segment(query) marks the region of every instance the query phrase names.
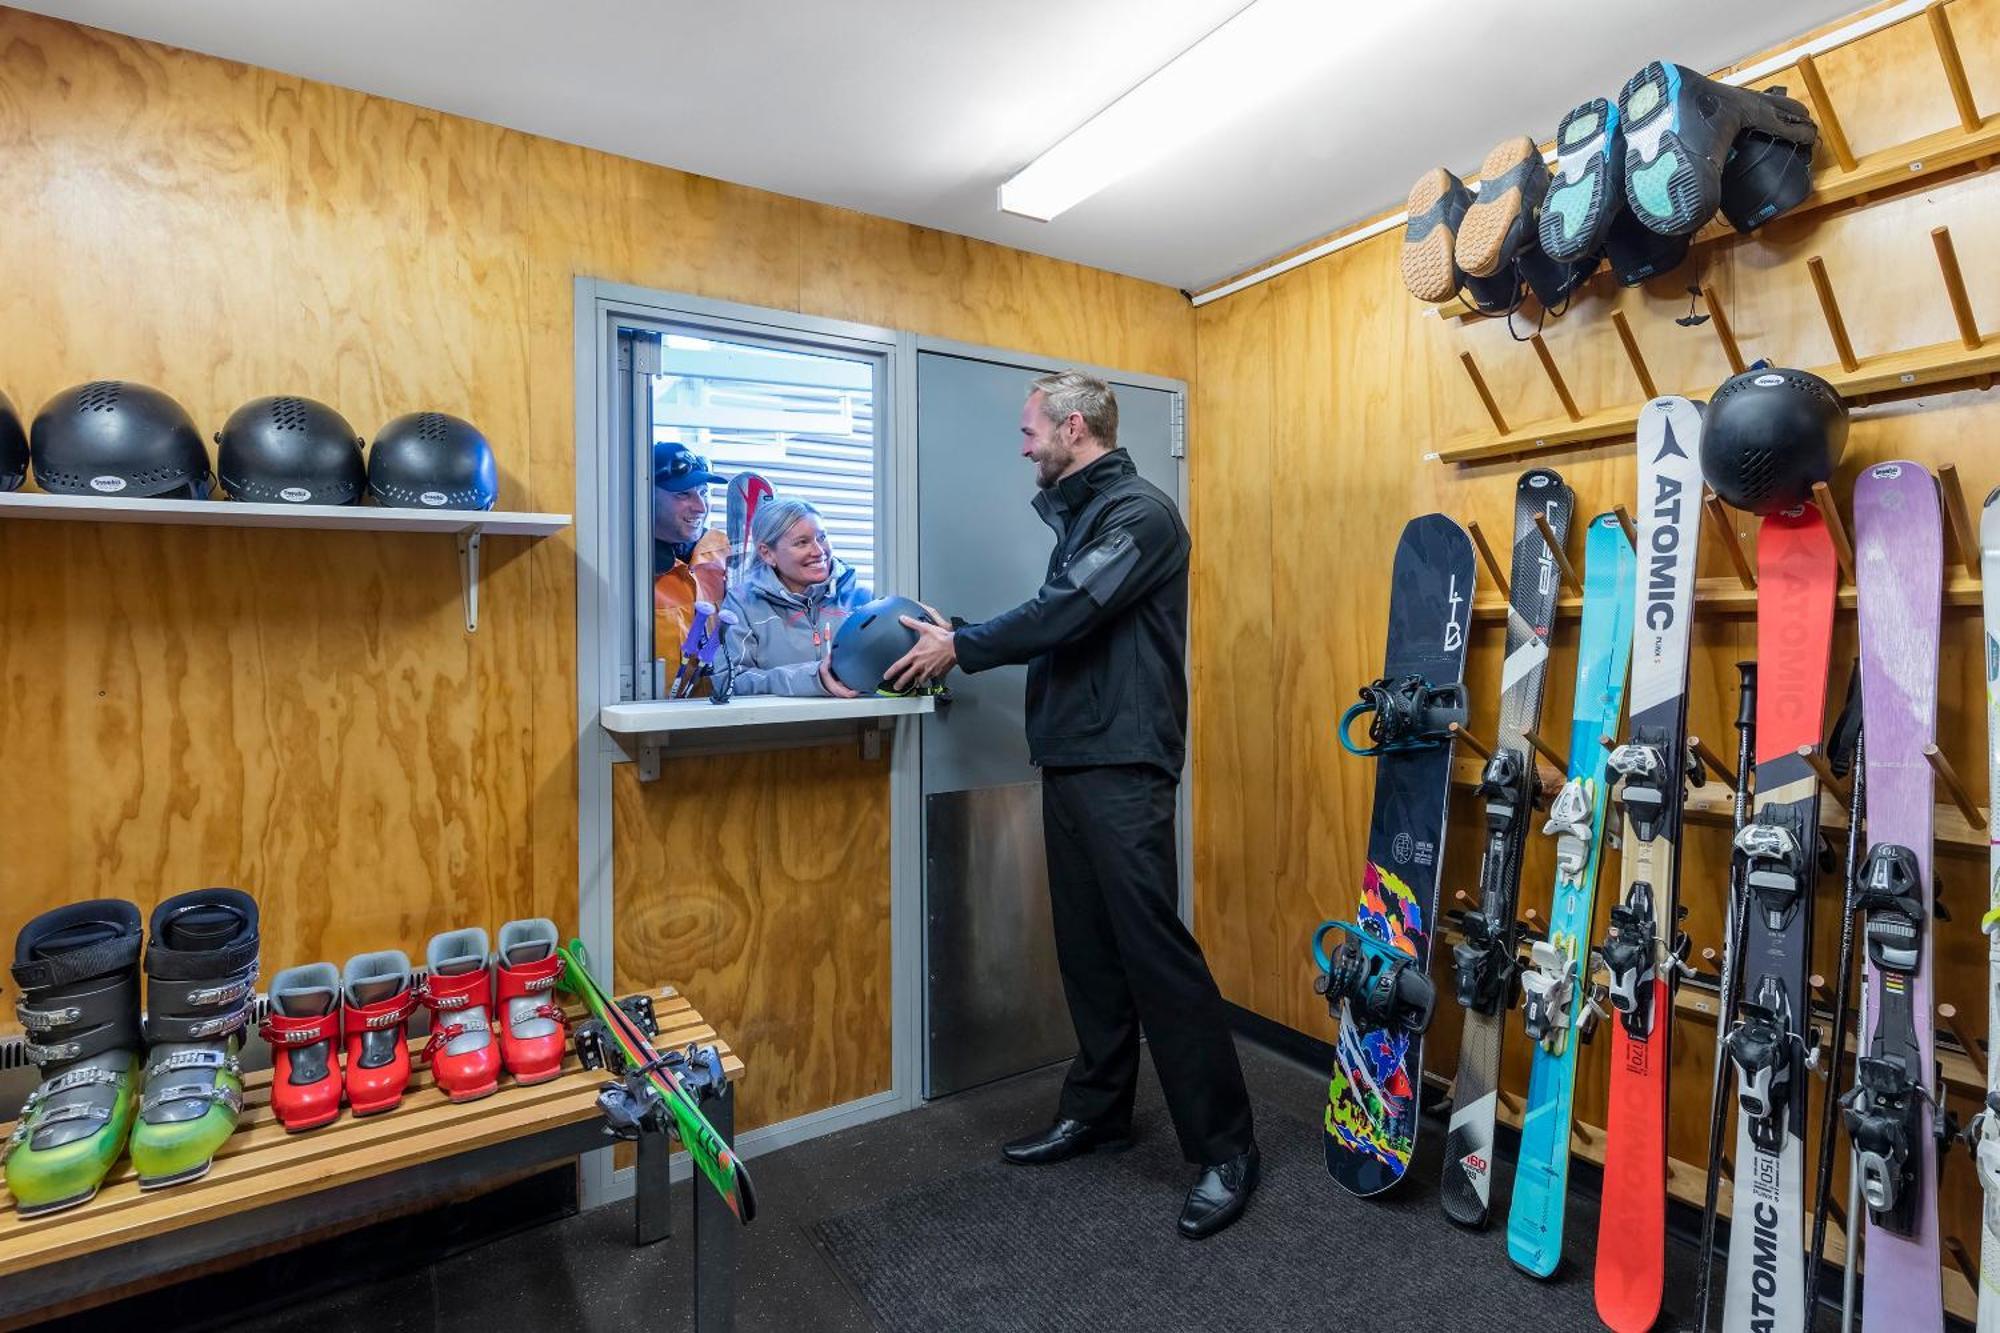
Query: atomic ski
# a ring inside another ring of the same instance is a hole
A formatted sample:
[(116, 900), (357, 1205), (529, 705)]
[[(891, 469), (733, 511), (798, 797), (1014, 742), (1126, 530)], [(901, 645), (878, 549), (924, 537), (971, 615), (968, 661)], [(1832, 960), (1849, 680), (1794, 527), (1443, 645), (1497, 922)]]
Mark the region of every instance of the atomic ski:
[(1828, 675), (1837, 570), (1835, 552), (1823, 514), (1811, 504), (1764, 518), (1758, 540), (1755, 816), (1734, 839), (1734, 880), (1741, 889), (1740, 957), (1732, 961), (1738, 1004), (1724, 1046), (1735, 1067), (1738, 1105), (1732, 1223), (1724, 1307), (1724, 1328), (1739, 1333), (1807, 1327), (1804, 1230), (1804, 1127), (1807, 1109), (1812, 902), (1818, 880), (1820, 783), (1802, 753), (1820, 742)]
[[(1978, 1313), (1978, 1333), (2000, 1333), (2000, 1051), (1989, 1036), (1987, 1099), (1969, 1137), (1984, 1194)], [(1988, 724), (1989, 792), (2000, 793), (2000, 488), (1985, 499), (1981, 521), (1981, 571), (1984, 602), (1984, 645)], [(1989, 941), (1989, 1034), (2000, 1031), (2000, 802), (1992, 802), (1989, 859), (1989, 902), (1981, 923)]]
[(693, 1163), (745, 1225), (755, 1217), (755, 1199), (748, 1171), (699, 1108), (697, 1095), (702, 1087), (721, 1088), (722, 1068), (713, 1046), (660, 1055), (651, 1045), (646, 1028), (606, 991), (590, 970), (582, 941), (574, 940), (558, 950), (563, 963), (559, 987), (583, 1000), (609, 1049), (602, 1052), (618, 1081), (605, 1086), (597, 1100), (615, 1132), (634, 1133), (646, 1119), (657, 1117), (679, 1138)]
[[(1325, 997), (1339, 1029), (1324, 1121), (1325, 1160), (1331, 1177), (1356, 1196), (1379, 1194), (1403, 1178), (1415, 1146), (1423, 1039), (1435, 998), (1428, 971), (1450, 788), (1453, 724), (1465, 721), (1463, 670), (1474, 580), (1473, 550), (1466, 532), (1445, 515), (1414, 518), (1403, 530), (1393, 567), (1384, 673), (1340, 719), (1340, 741), (1352, 753), (1377, 759), (1374, 802), (1363, 882), (1354, 922), (1326, 921), (1317, 930), (1312, 945), (1320, 970), (1314, 989)], [(1368, 746), (1356, 745), (1349, 728), (1368, 715)], [(1339, 927), (1346, 940), (1330, 957), (1324, 949), (1325, 937)]]
[(1587, 981), (1583, 972), (1607, 811), (1606, 738), (1617, 733), (1631, 647), (1634, 552), (1615, 514), (1594, 518), (1587, 531), (1583, 605), (1567, 782), (1551, 804), (1544, 832), (1557, 837), (1557, 868), (1547, 938), (1530, 945), (1530, 968), (1523, 976), (1525, 1026), (1534, 1046), (1508, 1225), (1508, 1253), (1517, 1265), (1539, 1278), (1552, 1275), (1560, 1261), (1576, 1060)]
[(1661, 397), (1648, 402), (1638, 420), (1638, 561), (1628, 743), (1614, 751), (1608, 765), (1618, 780), (1622, 836), (1621, 894), (1599, 953), (1615, 1010), (1606, 1124), (1606, 1156), (1595, 1275), (1595, 1304), (1601, 1320), (1620, 1333), (1650, 1328), (1659, 1314), (1664, 1285), (1666, 1177), (1665, 1129), (1674, 973), (1684, 964), (1686, 941), (1680, 930), (1678, 845), (1688, 772), (1685, 712), (1690, 625), (1701, 513), (1700, 410), (1684, 397)]
[(1865, 954), (1855, 1085), (1843, 1096), (1843, 1113), (1867, 1210), (1862, 1323), (1868, 1329), (1940, 1329), (1943, 1317), (1936, 1194), (1937, 1152), (1931, 959), (1933, 775), (1922, 751), (1934, 741), (1942, 579), (1942, 519), (1935, 480), (1924, 468), (1909, 461), (1872, 466), (1857, 479), (1854, 496), (1854, 538), (1862, 684), (1869, 848), (1856, 889), (1856, 908), (1863, 913)]

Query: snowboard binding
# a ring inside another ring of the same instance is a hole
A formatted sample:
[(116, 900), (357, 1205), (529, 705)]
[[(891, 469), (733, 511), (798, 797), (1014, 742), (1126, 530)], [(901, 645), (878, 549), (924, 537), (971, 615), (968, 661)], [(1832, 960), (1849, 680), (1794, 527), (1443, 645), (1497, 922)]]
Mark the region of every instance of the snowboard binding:
[(1570, 1012), (1579, 972), (1578, 963), (1550, 941), (1538, 940), (1530, 946), (1530, 967), (1521, 974), (1525, 1028), (1529, 1038), (1540, 1043), (1552, 1054), (1560, 1054), (1566, 1034), (1571, 1026)]
[(1799, 907), (1811, 877), (1807, 851), (1786, 823), (1755, 822), (1746, 824), (1734, 839), (1733, 851), (1739, 863), (1741, 880), (1759, 909), (1764, 913), (1766, 927), (1774, 933), (1782, 932), (1794, 911)]
[[(1415, 674), (1397, 679), (1381, 677), (1359, 690), (1359, 701), (1344, 712), (1337, 730), (1343, 748), (1360, 758), (1436, 747), (1449, 741), (1453, 725), (1463, 725), (1468, 715), (1462, 684), (1434, 687)], [(1352, 722), (1364, 713), (1369, 715), (1369, 747), (1356, 747), (1349, 732)]]
[(1652, 887), (1643, 881), (1632, 884), (1627, 899), (1611, 909), (1606, 939), (1598, 952), (1608, 976), (1608, 993), (1628, 1032), (1637, 1037), (1649, 1036), (1652, 1026), (1652, 1001), (1660, 954), (1654, 928), (1654, 907)]
[[(1337, 1017), (1341, 1003), (1346, 1002), (1366, 1028), (1419, 1033), (1428, 1029), (1435, 1007), (1435, 985), (1414, 958), (1384, 943), (1357, 924), (1343, 921), (1323, 922), (1314, 936), (1313, 950), (1321, 975), (1315, 979), (1314, 990), (1327, 999), (1330, 1014)], [(1331, 957), (1324, 950), (1324, 936), (1338, 927), (1346, 937)]]

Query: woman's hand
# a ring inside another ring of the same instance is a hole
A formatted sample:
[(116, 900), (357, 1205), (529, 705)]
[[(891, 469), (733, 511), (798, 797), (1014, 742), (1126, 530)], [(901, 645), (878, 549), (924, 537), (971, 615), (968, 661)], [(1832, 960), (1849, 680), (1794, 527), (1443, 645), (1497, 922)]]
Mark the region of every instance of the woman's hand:
[(860, 697), (859, 692), (846, 686), (831, 672), (829, 660), (822, 658), (819, 664), (819, 677), (828, 694), (835, 698), (852, 699)]

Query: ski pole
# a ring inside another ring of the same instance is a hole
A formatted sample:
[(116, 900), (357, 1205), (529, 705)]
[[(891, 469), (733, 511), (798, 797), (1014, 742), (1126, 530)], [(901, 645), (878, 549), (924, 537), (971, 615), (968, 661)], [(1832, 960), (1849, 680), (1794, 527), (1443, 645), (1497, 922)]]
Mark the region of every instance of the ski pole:
[[(1726, 1040), (1735, 1006), (1734, 972), (1743, 944), (1748, 905), (1740, 900), (1746, 892), (1740, 869), (1740, 859), (1732, 853), (1726, 900), (1725, 942), (1721, 961), (1707, 1162), (1697, 1296), (1701, 1330), (1706, 1333), (1710, 1323), (1710, 1299), (1713, 1271), (1713, 1245), (1717, 1214), (1722, 1143), (1730, 1085)], [(1755, 711), (1757, 666), (1753, 660), (1736, 663), (1739, 674), (1739, 711), (1734, 724), (1739, 734), (1737, 781), (1732, 810), (1733, 838), (1743, 830), (1750, 813), (1749, 789), (1755, 750)]]
[[(1825, 1096), (1822, 1112), (1811, 1243), (1807, 1258), (1807, 1297), (1809, 1310), (1817, 1304), (1819, 1272), (1827, 1227), (1839, 1085), (1844, 1050), (1846, 1017), (1854, 959), (1855, 884), (1861, 862), (1864, 794), (1865, 790), (1864, 737), (1858, 729), (1853, 738), (1849, 820), (1843, 881), (1843, 911)], [(1847, 1291), (1851, 1294), (1854, 1253), (1862, 1223), (1855, 1213), (1854, 1184), (1851, 1177), (1846, 1227)], [(1859, 669), (1850, 677), (1849, 700), (1852, 707), (1857, 696)]]

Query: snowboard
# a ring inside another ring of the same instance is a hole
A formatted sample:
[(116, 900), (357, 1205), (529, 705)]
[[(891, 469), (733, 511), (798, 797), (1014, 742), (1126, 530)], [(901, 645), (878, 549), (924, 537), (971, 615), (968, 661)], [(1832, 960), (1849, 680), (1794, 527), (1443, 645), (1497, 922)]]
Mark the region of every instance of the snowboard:
[(1869, 1206), (1864, 1235), (1863, 1327), (1939, 1330), (1943, 1321), (1936, 1183), (1934, 1017), (1931, 935), (1934, 784), (1923, 750), (1934, 741), (1942, 581), (1942, 515), (1935, 479), (1919, 464), (1891, 461), (1869, 468), (1857, 479), (1854, 495), (1854, 538), (1862, 684), (1869, 850), (1857, 888), (1865, 948), (1855, 1086), (1843, 1097), (1843, 1112)]
[(748, 1224), (755, 1215), (755, 1198), (749, 1174), (732, 1149), (699, 1109), (694, 1081), (719, 1082), (722, 1072), (712, 1049), (663, 1056), (654, 1049), (644, 1029), (613, 998), (589, 969), (586, 949), (578, 939), (558, 949), (564, 964), (559, 987), (580, 998), (617, 1050), (612, 1072), (623, 1079), (602, 1091), (598, 1101), (615, 1128), (631, 1128), (636, 1117), (651, 1113), (653, 1105), (663, 1109), (692, 1161), (742, 1223)]
[[(1983, 1190), (1983, 1210), (1977, 1326), (1980, 1333), (2000, 1333), (2000, 1046), (1989, 1049), (1986, 1107), (1977, 1119), (1970, 1141)], [(1981, 573), (1983, 593), (1983, 635), (1988, 727), (1989, 793), (2000, 793), (2000, 488), (1986, 497), (1981, 518)], [(1989, 837), (1989, 902), (1981, 923), (1989, 941), (1989, 1034), (2000, 1031), (2000, 800), (1991, 802)]]
[(1574, 495), (1554, 471), (1536, 468), (1523, 473), (1517, 482), (1509, 607), (1499, 723), (1492, 757), (1484, 767), (1478, 793), (1484, 800), (1487, 831), (1480, 871), (1480, 903), (1462, 917), (1463, 940), (1455, 946), (1457, 1002), (1465, 1009), (1444, 1159), (1440, 1199), (1447, 1215), (1462, 1225), (1482, 1228), (1487, 1222), (1504, 1019), (1518, 987), (1516, 912), (1520, 873), (1538, 789), (1536, 755), (1523, 733), (1538, 729), (1555, 608), (1560, 586), (1556, 558), (1533, 521), (1544, 516), (1558, 544), (1566, 542)]
[[(1451, 782), (1452, 744), (1443, 727), (1464, 717), (1463, 671), (1474, 581), (1474, 554), (1468, 534), (1448, 516), (1433, 514), (1415, 518), (1403, 529), (1393, 563), (1384, 674), (1341, 719), (1341, 741), (1348, 750), (1375, 758), (1375, 789), (1365, 867), (1353, 922), (1323, 922), (1313, 942), (1321, 973), (1317, 983), (1339, 1025), (1324, 1117), (1324, 1152), (1328, 1172), (1343, 1188), (1358, 1196), (1376, 1195), (1396, 1185), (1408, 1168), (1417, 1133), (1423, 1028), (1428, 1025), (1428, 975)], [(1413, 999), (1402, 1022), (1371, 1022), (1364, 996), (1400, 989)], [(1358, 748), (1349, 737), (1349, 726), (1363, 713), (1371, 714), (1371, 746)], [(1332, 929), (1344, 928), (1349, 942), (1331, 959), (1320, 945)]]
[(752, 524), (758, 507), (773, 495), (773, 488), (761, 475), (751, 472), (735, 474), (726, 489), (726, 535), (729, 547), (727, 585), (732, 590), (742, 587), (756, 558)]
[(1584, 968), (1607, 813), (1606, 738), (1616, 733), (1622, 710), (1631, 644), (1635, 555), (1615, 514), (1594, 518), (1587, 531), (1582, 616), (1566, 785), (1551, 804), (1544, 833), (1557, 837), (1557, 866), (1547, 938), (1530, 946), (1531, 970), (1523, 975), (1525, 1027), (1534, 1046), (1507, 1232), (1508, 1254), (1515, 1264), (1538, 1278), (1553, 1275), (1560, 1259), (1569, 1157), (1569, 1140), (1581, 1010), (1587, 988)]
[(1764, 518), (1758, 538), (1755, 814), (1736, 837), (1737, 883), (1742, 887), (1741, 956), (1731, 962), (1739, 1001), (1724, 1045), (1736, 1068), (1738, 1103), (1732, 1236), (1725, 1284), (1724, 1329), (1743, 1333), (1764, 1328), (1806, 1328), (1804, 1130), (1808, 1110), (1807, 1027), (1812, 1005), (1809, 984), (1813, 900), (1817, 882), (1821, 792), (1815, 772), (1799, 751), (1821, 743), (1838, 569), (1827, 522), (1815, 504)]
[(1650, 1328), (1660, 1312), (1665, 1270), (1666, 1164), (1665, 1130), (1674, 973), (1685, 958), (1686, 941), (1678, 929), (1678, 849), (1687, 776), (1686, 689), (1701, 507), (1700, 409), (1684, 397), (1656, 397), (1642, 410), (1638, 425), (1638, 551), (1628, 740), (1608, 761), (1619, 783), (1622, 856), (1620, 897), (1599, 950), (1614, 1008), (1603, 1183), (1594, 1290), (1597, 1313), (1617, 1333)]

